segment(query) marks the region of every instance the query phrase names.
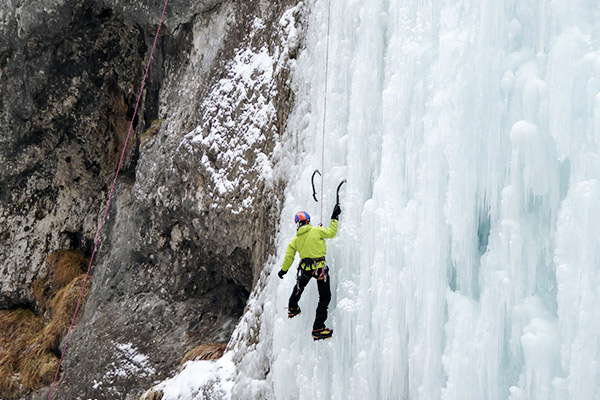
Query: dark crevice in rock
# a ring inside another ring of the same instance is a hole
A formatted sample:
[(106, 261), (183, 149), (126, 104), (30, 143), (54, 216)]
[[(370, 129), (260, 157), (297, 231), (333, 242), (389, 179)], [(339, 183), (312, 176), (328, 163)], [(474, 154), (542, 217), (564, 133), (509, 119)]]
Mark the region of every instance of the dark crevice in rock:
[(39, 315), (38, 308), (35, 303), (36, 302), (30, 301), (27, 301), (23, 302), (16, 302), (6, 306), (7, 307), (0, 307), (0, 310), (5, 311), (9, 311), (24, 310), (29, 311), (36, 315)]
[(94, 241), (92, 239), (86, 238), (82, 232), (74, 232), (64, 231), (60, 233), (65, 236), (66, 240), (65, 241), (67, 247), (73, 249), (79, 249), (86, 257), (90, 258), (93, 250)]
[(98, 15), (98, 17), (101, 21), (105, 21), (109, 19), (113, 16), (114, 13), (112, 9), (110, 8), (104, 8), (106, 9), (102, 9)]

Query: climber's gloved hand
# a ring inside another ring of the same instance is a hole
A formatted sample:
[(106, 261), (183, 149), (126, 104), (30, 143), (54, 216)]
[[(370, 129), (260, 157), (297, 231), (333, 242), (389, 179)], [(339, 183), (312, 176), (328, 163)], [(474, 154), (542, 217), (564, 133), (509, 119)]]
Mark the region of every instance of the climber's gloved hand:
[(282, 279), (283, 279), (283, 276), (288, 272), (286, 271), (280, 270), (278, 273), (279, 278)]
[(341, 212), (341, 208), (340, 208), (339, 204), (336, 204), (333, 210), (333, 212), (331, 218), (331, 219), (338, 220), (339, 216)]

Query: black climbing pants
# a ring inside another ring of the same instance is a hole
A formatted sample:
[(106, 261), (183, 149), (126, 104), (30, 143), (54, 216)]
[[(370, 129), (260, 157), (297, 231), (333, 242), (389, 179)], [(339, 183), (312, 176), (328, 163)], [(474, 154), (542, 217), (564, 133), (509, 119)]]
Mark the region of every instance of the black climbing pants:
[(319, 301), (317, 307), (315, 320), (313, 326), (313, 330), (325, 328), (325, 323), (328, 314), (327, 311), (331, 298), (330, 280), (327, 267), (311, 271), (300, 269), (297, 277), (297, 281), (289, 300), (288, 308), (296, 308), (303, 292), (306, 286), (313, 277), (317, 280), (317, 284), (319, 296)]

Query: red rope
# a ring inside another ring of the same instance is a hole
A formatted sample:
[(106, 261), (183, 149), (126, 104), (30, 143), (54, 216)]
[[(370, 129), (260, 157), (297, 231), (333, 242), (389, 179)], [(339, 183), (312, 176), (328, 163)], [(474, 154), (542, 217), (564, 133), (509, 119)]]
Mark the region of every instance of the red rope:
[(324, 94), (323, 115), (322, 150), (321, 175), (321, 199), (320, 203), (321, 207), (320, 212), (320, 224), (322, 227), (323, 219), (323, 200), (324, 178), (325, 171), (324, 170), (325, 141), (326, 121), (327, 99), (328, 77), (328, 68), (329, 50), (330, 28), (331, 0), (328, 0), (327, 19), (327, 27), (326, 50), (325, 80)]
[(115, 175), (109, 195), (107, 203), (95, 240), (94, 248), (91, 256), (84, 281), (80, 293), (77, 304), (65, 342), (59, 363), (50, 391), (48, 399), (50, 400), (58, 377), (64, 356), (75, 321), (78, 312), (80, 307), (84, 292), (89, 276), (94, 257), (98, 246), (101, 234), (107, 215), (117, 181), (118, 176), (123, 164), (128, 143), (133, 129), (133, 125), (148, 74), (153, 55), (155, 50), (159, 35), (166, 11), (167, 5), (169, 0), (165, 0), (165, 2), (160, 21), (156, 34), (146, 69), (137, 99), (135, 108), (128, 131), (118, 166)]

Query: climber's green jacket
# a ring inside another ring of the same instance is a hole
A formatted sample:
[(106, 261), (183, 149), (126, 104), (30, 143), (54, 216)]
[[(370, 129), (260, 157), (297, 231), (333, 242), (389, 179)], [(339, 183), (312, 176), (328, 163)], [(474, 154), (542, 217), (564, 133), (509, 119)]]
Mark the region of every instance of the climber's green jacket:
[[(288, 271), (294, 260), (297, 251), (302, 259), (307, 258), (316, 259), (324, 257), (326, 253), (326, 245), (324, 239), (335, 237), (338, 229), (338, 220), (332, 219), (329, 227), (314, 227), (310, 225), (305, 225), (299, 228), (296, 234), (290, 242), (287, 248), (285, 257), (281, 268), (284, 272)], [(320, 267), (320, 264), (324, 264), (324, 260), (312, 266), (313, 269)]]

